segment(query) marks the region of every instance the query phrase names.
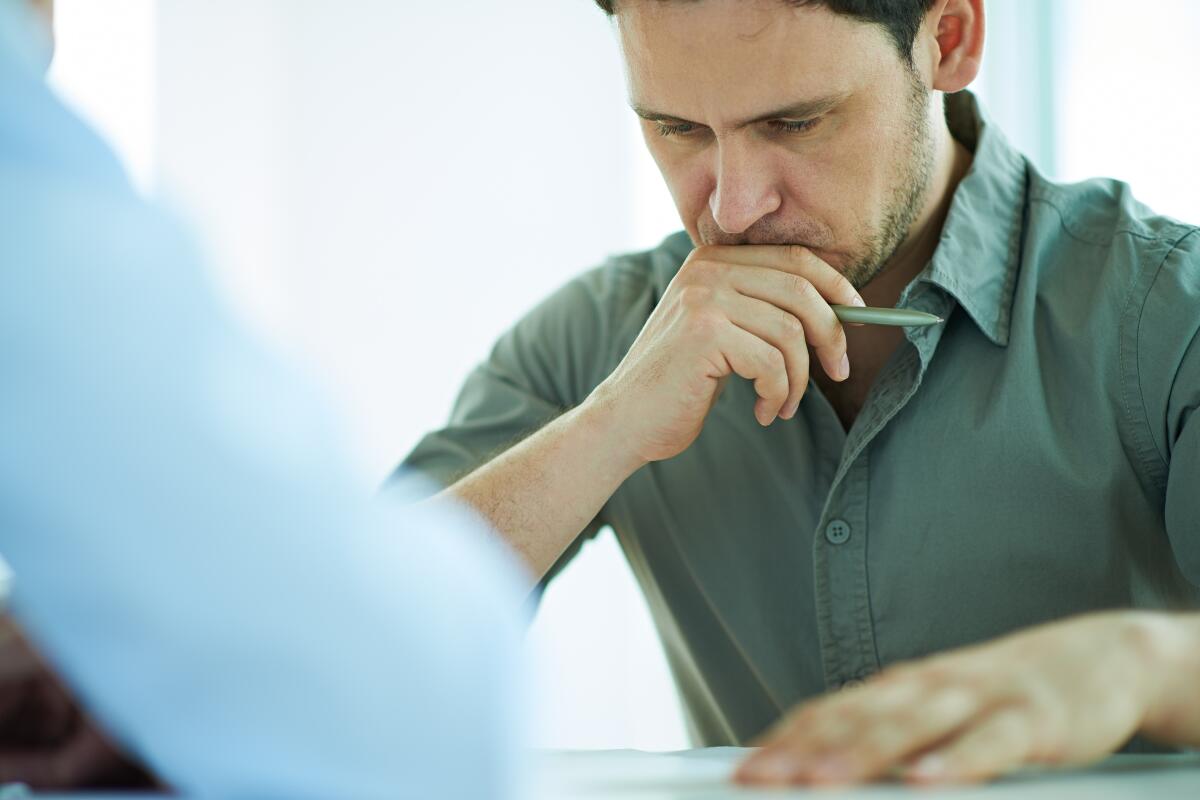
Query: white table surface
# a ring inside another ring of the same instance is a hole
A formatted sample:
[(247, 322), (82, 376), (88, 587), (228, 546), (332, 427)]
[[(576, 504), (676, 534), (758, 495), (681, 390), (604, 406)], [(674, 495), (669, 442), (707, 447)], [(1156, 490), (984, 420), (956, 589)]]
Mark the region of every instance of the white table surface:
[(649, 753), (637, 751), (539, 751), (535, 758), (536, 800), (708, 800), (817, 797), (864, 798), (930, 797), (945, 800), (964, 798), (1040, 800), (1113, 800), (1129, 798), (1167, 800), (1175, 798), (1200, 800), (1200, 754), (1157, 756), (1119, 754), (1087, 770), (1019, 774), (984, 786), (915, 790), (899, 784), (877, 785), (845, 790), (749, 789), (730, 784), (728, 778), (736, 764), (750, 751), (738, 748), (713, 748), (666, 753)]
[[(666, 753), (651, 753), (628, 750), (606, 751), (538, 751), (534, 758), (534, 789), (530, 800), (784, 800), (788, 798), (837, 798), (843, 800), (928, 797), (938, 800), (1127, 800), (1200, 800), (1200, 753), (1168, 756), (1136, 755), (1115, 756), (1087, 770), (1019, 774), (987, 785), (972, 787), (948, 787), (919, 790), (897, 784), (875, 785), (850, 789), (753, 789), (732, 785), (728, 779), (736, 764), (750, 751), (742, 748), (710, 748)], [(38, 800), (148, 800), (169, 795), (143, 794), (36, 794)], [(10, 785), (0, 791), (0, 800), (17, 800), (33, 796)]]

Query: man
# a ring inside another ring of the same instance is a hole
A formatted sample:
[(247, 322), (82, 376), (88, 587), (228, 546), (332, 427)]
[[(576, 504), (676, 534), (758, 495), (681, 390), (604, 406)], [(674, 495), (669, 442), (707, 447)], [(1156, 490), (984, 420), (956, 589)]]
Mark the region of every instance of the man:
[(81, 783), (131, 783), (130, 766), (115, 757), (107, 737), (147, 763), (166, 783), (185, 794), (203, 796), (485, 798), (512, 797), (517, 790), (519, 594), (505, 556), (464, 514), (372, 503), (357, 482), (320, 394), (261, 350), (218, 304), (193, 247), (171, 220), (136, 197), (110, 151), (51, 95), (40, 78), (47, 51), (23, 1), (0, 0), (0, 338), (3, 342), (0, 471), (0, 551), (16, 573), (11, 608), (23, 627), (105, 730), (103, 736), (69, 709), (61, 688), (39, 676), (24, 648), (7, 639), (0, 650), (0, 778), (48, 786)]
[[(483, 513), (545, 581), (602, 525), (611, 525), (651, 605), (696, 738), (702, 744), (766, 744), (738, 773), (750, 782), (855, 782), (902, 770), (916, 781), (985, 779), (1027, 763), (1078, 764), (1119, 749), (1136, 735), (1166, 744), (1200, 746), (1200, 429), (1200, 232), (1145, 210), (1115, 181), (1059, 186), (1044, 179), (982, 115), (967, 88), (978, 72), (984, 41), (983, 0), (598, 0), (617, 25), (632, 104), (686, 229), (647, 253), (622, 256), (574, 280), (518, 323), (468, 379), (448, 427), (429, 435), (406, 460)], [(830, 306), (837, 304), (910, 307), (947, 320), (930, 328), (842, 327)]]

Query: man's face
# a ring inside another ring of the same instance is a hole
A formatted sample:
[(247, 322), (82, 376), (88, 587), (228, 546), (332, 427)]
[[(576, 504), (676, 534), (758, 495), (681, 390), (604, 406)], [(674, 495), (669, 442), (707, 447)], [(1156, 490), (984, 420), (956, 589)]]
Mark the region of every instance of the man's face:
[(778, 0), (708, 0), (698, 1), (622, 0), (618, 5), (618, 25), (627, 67), (631, 103), (640, 114), (645, 140), (668, 185), (683, 223), (695, 244), (804, 244), (861, 288), (875, 276), (907, 234), (926, 197), (934, 160), (928, 85), (905, 64), (885, 30), (816, 6), (795, 8)]

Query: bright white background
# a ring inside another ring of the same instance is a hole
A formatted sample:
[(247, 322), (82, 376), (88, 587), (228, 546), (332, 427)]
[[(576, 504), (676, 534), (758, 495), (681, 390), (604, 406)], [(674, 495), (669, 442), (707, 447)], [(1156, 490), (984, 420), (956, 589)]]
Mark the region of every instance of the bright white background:
[[(51, 82), (112, 141), (141, 188), (164, 197), (201, 232), (231, 303), (280, 348), (307, 361), (342, 400), (368, 482), (379, 482), (422, 433), (442, 423), (461, 379), (505, 327), (554, 287), (613, 252), (651, 246), (678, 226), (673, 210), (624, 103), (620, 64), (611, 31), (590, 0), (460, 0), (454, 3), (378, 0), (58, 0), (58, 51)], [(1050, 175), (1073, 180), (1100, 173), (1129, 180), (1142, 199), (1165, 213), (1200, 222), (1200, 152), (1197, 148), (1200, 4), (1186, 0), (992, 0), (985, 71), (976, 88), (1009, 135)], [(548, 591), (529, 638), (539, 666), (538, 743), (547, 747), (687, 747), (675, 693), (644, 605), (610, 534), (589, 545)]]

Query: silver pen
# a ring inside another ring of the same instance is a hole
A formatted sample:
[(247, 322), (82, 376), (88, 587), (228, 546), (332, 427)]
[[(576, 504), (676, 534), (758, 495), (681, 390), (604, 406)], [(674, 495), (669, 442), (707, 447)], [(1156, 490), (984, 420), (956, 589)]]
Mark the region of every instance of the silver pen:
[(833, 304), (831, 306), (839, 320), (843, 322), (906, 327), (922, 327), (942, 323), (943, 319), (929, 313), (908, 309), (865, 307)]

